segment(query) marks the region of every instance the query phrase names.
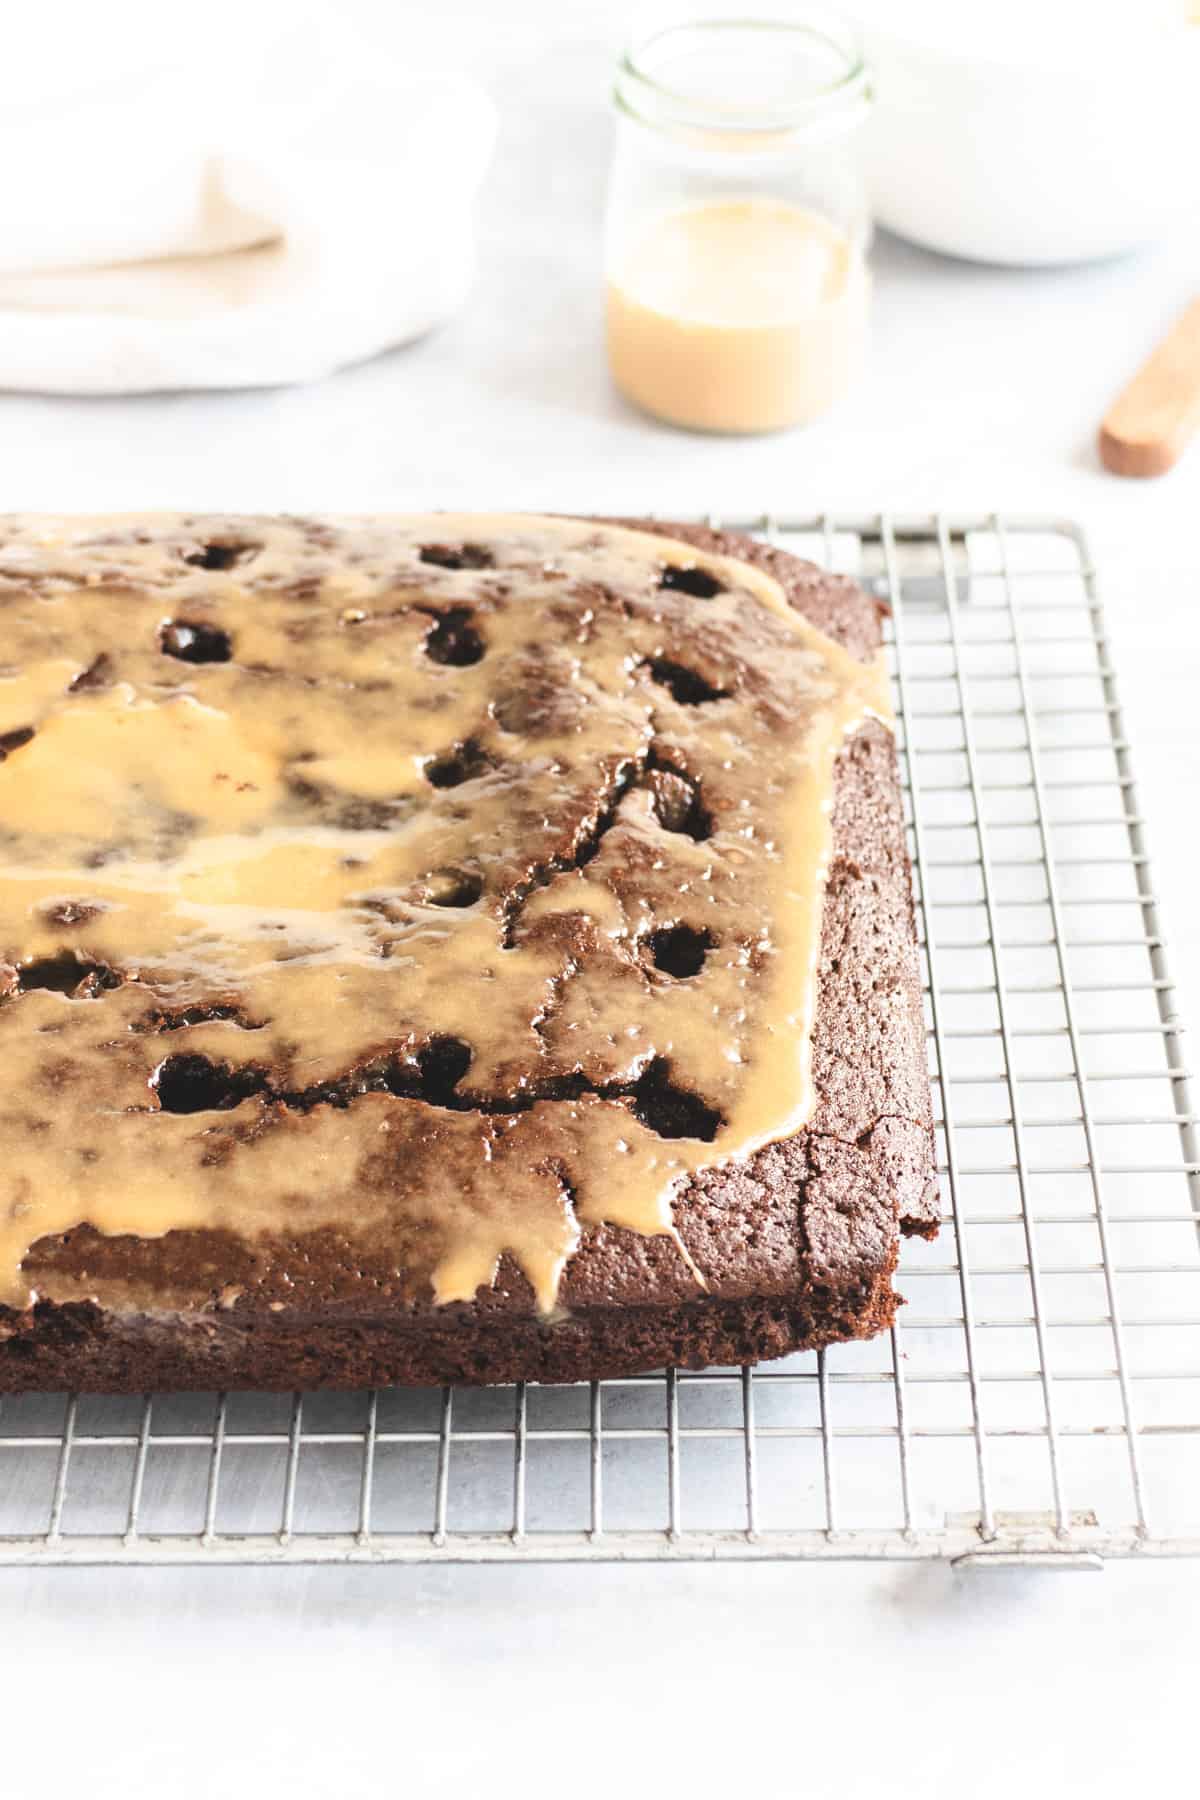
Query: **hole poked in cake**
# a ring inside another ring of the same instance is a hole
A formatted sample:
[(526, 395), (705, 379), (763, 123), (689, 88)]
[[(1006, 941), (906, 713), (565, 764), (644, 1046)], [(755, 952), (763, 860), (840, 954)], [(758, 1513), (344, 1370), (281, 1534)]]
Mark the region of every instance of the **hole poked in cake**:
[(663, 830), (685, 834), (700, 843), (712, 836), (713, 820), (702, 799), (699, 781), (682, 770), (659, 762), (648, 769), (643, 779), (652, 796), (655, 816)]
[(0, 762), (6, 760), (8, 756), (31, 742), (36, 734), (32, 725), (13, 729), (0, 734)]
[(192, 664), (225, 663), (232, 659), (232, 641), (228, 633), (220, 627), (202, 621), (170, 620), (160, 628), (160, 647), (163, 653)]
[(255, 544), (232, 541), (209, 541), (183, 553), (182, 560), (189, 566), (212, 572), (225, 572), (251, 559), (261, 546)]
[(458, 544), (435, 543), (422, 546), (419, 551), (419, 559), (423, 563), (451, 570), (469, 569), (473, 570), (486, 569), (494, 566), (494, 557), (488, 547), (475, 543), (464, 543)]
[(265, 1091), (266, 1081), (262, 1072), (253, 1068), (237, 1068), (193, 1052), (170, 1055), (156, 1068), (150, 1079), (150, 1085), (157, 1097), (161, 1110), (178, 1114), (188, 1114), (212, 1110), (229, 1110), (248, 1098)]
[(631, 1089), (632, 1109), (635, 1117), (650, 1130), (664, 1138), (692, 1138), (711, 1143), (724, 1121), (721, 1114), (689, 1090), (673, 1083), (669, 1062), (662, 1058), (655, 1058)]
[(485, 654), (484, 640), (474, 624), (471, 612), (466, 608), (454, 608), (438, 615), (424, 642), (424, 653), (438, 664), (449, 666), (469, 666), (479, 662)]
[(471, 738), (455, 744), (446, 752), (426, 762), (423, 766), (423, 773), (432, 786), (441, 789), (453, 788), (487, 773), (493, 766), (492, 759), (476, 739)]
[(17, 991), (47, 990), (81, 999), (93, 998), (120, 985), (121, 977), (106, 964), (86, 959), (68, 949), (56, 955), (32, 961), (17, 969)]
[(703, 968), (706, 955), (715, 945), (716, 940), (709, 930), (680, 923), (655, 930), (649, 940), (651, 955), (655, 967), (664, 973), (678, 979), (685, 979), (699, 974)]
[(693, 565), (680, 566), (667, 566), (663, 571), (658, 585), (662, 589), (682, 592), (701, 599), (711, 599), (724, 590), (724, 584), (708, 571)]
[(391, 1064), (385, 1074), (385, 1084), (389, 1092), (399, 1097), (418, 1098), (433, 1106), (450, 1106), (455, 1098), (455, 1091), (469, 1069), (473, 1055), (471, 1045), (453, 1036), (435, 1036), (411, 1057)]
[(728, 690), (715, 686), (697, 671), (668, 658), (656, 657), (647, 660), (644, 665), (655, 682), (666, 688), (677, 703), (684, 705), (698, 705), (728, 697)]
[(476, 872), (456, 866), (446, 866), (431, 872), (422, 885), (421, 896), (425, 903), (439, 907), (462, 908), (476, 904), (483, 892), (483, 878)]

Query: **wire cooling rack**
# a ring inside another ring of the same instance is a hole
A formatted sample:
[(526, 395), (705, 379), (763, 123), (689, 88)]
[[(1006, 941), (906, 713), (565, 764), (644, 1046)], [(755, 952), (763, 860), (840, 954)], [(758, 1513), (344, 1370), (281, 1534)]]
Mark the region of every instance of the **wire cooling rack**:
[(898, 1283), (909, 1303), (888, 1337), (758, 1367), (554, 1387), (278, 1396), (33, 1397), (0, 1402), (0, 1563), (102, 1563), (727, 1558), (930, 1558), (1097, 1567), (1107, 1555), (1200, 1554), (1200, 1151), (1125, 735), (1090, 557), (1078, 528), (1055, 521), (879, 517), (730, 521), (858, 577), (894, 604), (888, 642), (915, 875), (945, 1203), (940, 1240), (905, 1244)]

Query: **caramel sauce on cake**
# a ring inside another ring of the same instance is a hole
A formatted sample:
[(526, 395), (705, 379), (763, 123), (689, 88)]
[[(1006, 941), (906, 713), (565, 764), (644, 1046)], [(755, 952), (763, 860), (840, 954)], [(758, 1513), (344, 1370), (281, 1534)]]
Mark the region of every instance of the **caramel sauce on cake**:
[[(802, 1127), (813, 1110), (810, 1045), (834, 764), (848, 733), (889, 713), (882, 664), (862, 665), (791, 608), (777, 582), (748, 564), (625, 527), (537, 517), (436, 515), (364, 519), (14, 518), (0, 532), (4, 665), (0, 672), (0, 1036), (6, 1069), (0, 1190), (0, 1304), (23, 1308), (35, 1297), (22, 1268), (34, 1245), (85, 1224), (107, 1236), (226, 1230), (248, 1239), (336, 1229), (394, 1245), (400, 1291), (471, 1301), (510, 1253), (548, 1314), (583, 1228), (604, 1223), (673, 1236), (672, 1199), (695, 1171), (744, 1158)], [(90, 1290), (111, 1306), (145, 1299), (99, 1279)]]

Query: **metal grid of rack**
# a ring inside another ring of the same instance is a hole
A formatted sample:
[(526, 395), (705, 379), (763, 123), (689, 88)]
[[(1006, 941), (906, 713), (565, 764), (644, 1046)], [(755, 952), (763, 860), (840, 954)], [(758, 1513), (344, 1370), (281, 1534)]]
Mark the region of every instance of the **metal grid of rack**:
[(1094, 571), (1080, 531), (1063, 521), (862, 517), (728, 521), (858, 577), (894, 604), (888, 645), (913, 856), (945, 1205), (939, 1241), (905, 1245), (898, 1283), (909, 1302), (890, 1336), (756, 1368), (664, 1374), (578, 1386), (278, 1396), (33, 1397), (0, 1402), (0, 1563), (245, 1562), (723, 1558), (944, 1558), (1098, 1566), (1106, 1555), (1200, 1554), (1200, 1144)]

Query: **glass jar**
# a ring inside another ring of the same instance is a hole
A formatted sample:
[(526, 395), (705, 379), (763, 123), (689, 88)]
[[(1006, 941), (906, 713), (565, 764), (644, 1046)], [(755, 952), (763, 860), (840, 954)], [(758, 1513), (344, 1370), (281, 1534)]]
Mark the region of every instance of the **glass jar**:
[(740, 20), (714, 16), (661, 24), (633, 43), (618, 66), (614, 97), (618, 118), (609, 192), (605, 255), (607, 351), (616, 385), (636, 406), (675, 425), (709, 431), (762, 432), (803, 423), (825, 411), (849, 382), (864, 353), (869, 286), (865, 257), (871, 231), (856, 141), (870, 105), (869, 76), (852, 29), (834, 13), (801, 5), (780, 14)]

